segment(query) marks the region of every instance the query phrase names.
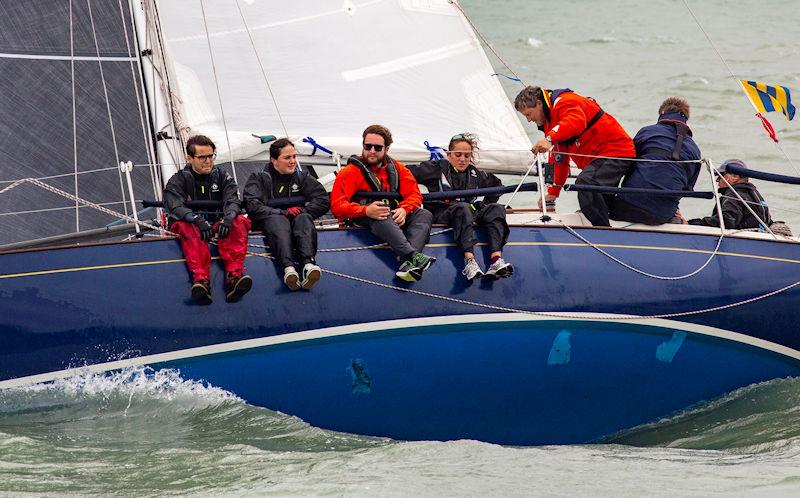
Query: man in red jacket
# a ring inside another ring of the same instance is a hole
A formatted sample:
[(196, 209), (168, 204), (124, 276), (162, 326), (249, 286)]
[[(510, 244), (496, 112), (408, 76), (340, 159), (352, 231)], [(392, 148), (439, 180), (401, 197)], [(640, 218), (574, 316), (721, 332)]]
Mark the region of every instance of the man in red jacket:
[[(380, 125), (370, 125), (362, 134), (363, 148), (360, 156), (351, 156), (346, 167), (338, 173), (331, 192), (331, 212), (342, 221), (349, 220), (361, 226), (368, 227), (375, 236), (389, 245), (401, 262), (396, 277), (411, 282), (421, 279), (423, 273), (437, 260), (421, 252), (429, 239), (432, 222), (432, 214), (422, 207), (422, 197), (417, 183), (410, 171), (401, 163), (388, 156), (388, 150), (392, 143), (392, 136), (388, 129)], [(365, 199), (357, 199), (357, 191), (388, 192), (398, 192), (402, 199), (386, 199), (370, 202)]]
[[(634, 164), (624, 158), (634, 158), (636, 154), (632, 139), (613, 116), (605, 112), (593, 99), (581, 96), (568, 89), (549, 90), (537, 87), (528, 86), (519, 93), (515, 100), (515, 108), (531, 122), (535, 122), (545, 136), (534, 144), (532, 153), (552, 151), (552, 160), (555, 166), (555, 186), (549, 189), (546, 200), (555, 200), (568, 176), (570, 158), (582, 171), (575, 180), (575, 184), (608, 186), (617, 187), (623, 177)], [(613, 195), (582, 191), (577, 194), (581, 211), (594, 226), (609, 226), (608, 204)]]

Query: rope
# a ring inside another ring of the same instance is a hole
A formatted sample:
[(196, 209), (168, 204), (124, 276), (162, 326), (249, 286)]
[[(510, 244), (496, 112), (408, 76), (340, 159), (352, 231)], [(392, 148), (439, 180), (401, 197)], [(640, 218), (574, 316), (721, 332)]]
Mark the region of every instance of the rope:
[(500, 55), (489, 42), (487, 39), (475, 25), (471, 19), (457, 2), (453, 0), (448, 0), (448, 2), (456, 8), (460, 12), (471, 27), (493, 54), (503, 65), (520, 83), (524, 85), (522, 80), (513, 70)]
[[(87, 0), (87, 4), (91, 27), (96, 51), (103, 90), (106, 103), (106, 107), (110, 125), (110, 129), (116, 162), (115, 164), (120, 165), (120, 158), (116, 138), (115, 128), (112, 115), (106, 80), (104, 74), (102, 63), (100, 56), (99, 47), (91, 6), (91, 0)], [(124, 185), (121, 171), (118, 171), (121, 193), (121, 197), (123, 200), (126, 198)], [(124, 207), (126, 217), (128, 214), (127, 204)], [(78, 192), (76, 186), (76, 198)]]
[(231, 167), (234, 179), (234, 181), (238, 184), (235, 165), (234, 163), (229, 136), (219, 84), (219, 81), (215, 61), (211, 44), (206, 15), (204, 7), (204, 0), (200, 0), (201, 11), (202, 15), (212, 68), (212, 72), (214, 76), (214, 80), (219, 103), (223, 127), (224, 129)]
[[(477, 302), (394, 285), (367, 279), (327, 269), (320, 269), (324, 272), (342, 278), (369, 285), (396, 291), (464, 305), (497, 311), (563, 319), (585, 320), (587, 315), (583, 314), (556, 312), (541, 312), (501, 306)], [(649, 315), (616, 315), (612, 317), (596, 316), (591, 318), (600, 321), (638, 320), (645, 319), (665, 319), (703, 314), (737, 307), (771, 297), (791, 289), (800, 285), (800, 280), (781, 288), (761, 295), (724, 305), (681, 312)], [(249, 253), (266, 259), (275, 259), (270, 253)], [(263, 247), (251, 244), (248, 246)]]
[(33, 178), (25, 178), (17, 181), (0, 191), (0, 195), (24, 183), (29, 183), (76, 202), (95, 209), (101, 212), (108, 214), (121, 220), (125, 220), (129, 222), (149, 228), (149, 229), (172, 235), (177, 235), (162, 228), (133, 218), (125, 214), (120, 213), (107, 208), (99, 204), (90, 202)]
[(312, 151), (310, 155), (313, 156), (316, 154), (317, 150), (320, 150), (328, 154), (334, 156), (335, 152), (323, 146), (318, 144), (312, 137), (306, 137), (302, 139), (302, 142), (310, 144), (312, 147)]
[(429, 141), (425, 140), (424, 145), (430, 154), (429, 160), (441, 159), (444, 157), (442, 153), (438, 151), (447, 152), (444, 148), (437, 146), (431, 146)]
[(246, 31), (260, 68), (266, 84), (267, 86), (268, 92), (271, 97), (282, 127), (286, 136), (289, 136), (286, 125), (282, 117), (276, 98), (272, 89), (264, 67), (260, 57), (253, 38), (242, 11), (238, 0), (236, 0), (236, 5), (242, 19)]
[(687, 274), (678, 276), (665, 276), (652, 274), (628, 264), (610, 254), (600, 247), (592, 243), (572, 228), (558, 221), (560, 226), (605, 256), (626, 268), (642, 275), (659, 280), (675, 281), (685, 279), (695, 275), (707, 267), (718, 252), (724, 237), (724, 231), (721, 232), (715, 248), (704, 264), (695, 270)]

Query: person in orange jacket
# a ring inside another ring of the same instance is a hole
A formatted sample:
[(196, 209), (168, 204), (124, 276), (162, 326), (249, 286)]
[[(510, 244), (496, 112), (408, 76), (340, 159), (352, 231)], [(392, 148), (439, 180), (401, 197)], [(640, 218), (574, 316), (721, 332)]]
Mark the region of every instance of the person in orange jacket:
[[(548, 189), (546, 201), (555, 201), (568, 176), (570, 158), (581, 171), (574, 184), (594, 185), (617, 187), (620, 181), (634, 164), (625, 158), (635, 158), (636, 154), (632, 139), (614, 117), (604, 111), (593, 99), (581, 96), (568, 89), (547, 90), (539, 87), (527, 86), (515, 98), (515, 108), (531, 122), (535, 122), (545, 137), (536, 142), (531, 150), (535, 153), (551, 151), (555, 169), (555, 186)], [(609, 226), (609, 202), (613, 195), (583, 191), (579, 191), (578, 198), (581, 211), (594, 226)]]
[[(432, 222), (432, 213), (422, 207), (422, 198), (417, 182), (406, 166), (390, 157), (387, 152), (392, 143), (392, 136), (388, 129), (380, 125), (370, 125), (362, 134), (363, 148), (360, 156), (353, 155), (349, 158), (347, 166), (338, 173), (331, 192), (331, 211), (341, 221), (349, 221), (368, 228), (379, 239), (389, 245), (401, 262), (396, 276), (402, 280), (413, 282), (421, 279), (423, 274), (437, 259), (421, 252), (429, 239)], [(370, 202), (356, 197), (358, 191), (387, 192), (398, 192), (401, 200), (387, 198)]]

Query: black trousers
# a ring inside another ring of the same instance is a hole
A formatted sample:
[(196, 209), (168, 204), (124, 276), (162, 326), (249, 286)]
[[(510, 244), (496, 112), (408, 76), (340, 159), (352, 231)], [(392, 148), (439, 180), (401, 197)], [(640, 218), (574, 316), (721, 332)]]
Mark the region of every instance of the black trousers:
[(639, 207), (626, 202), (620, 198), (616, 198), (611, 202), (610, 214), (610, 218), (615, 220), (652, 225), (657, 225), (670, 223), (673, 217), (665, 219), (658, 217)]
[[(575, 184), (617, 187), (623, 176), (629, 172), (633, 165), (632, 161), (621, 159), (607, 159), (599, 158), (589, 163), (576, 178)], [(581, 192), (577, 194), (580, 209), (593, 226), (610, 226), (609, 219), (609, 205), (614, 196), (613, 194), (605, 194), (593, 192)]]
[(291, 266), (296, 262), (302, 265), (309, 262), (313, 262), (317, 251), (317, 233), (312, 217), (307, 213), (303, 212), (291, 220), (287, 216), (280, 214), (268, 215), (262, 223), (262, 228), (267, 238), (272, 253), (276, 261), (283, 268)]
[(506, 220), (505, 206), (497, 203), (486, 204), (477, 211), (473, 211), (472, 207), (467, 202), (456, 202), (445, 208), (437, 210), (434, 215), (434, 223), (446, 224), (453, 228), (454, 238), (462, 252), (474, 252), (474, 247), (477, 243), (473, 227), (474, 223), (485, 227), (489, 238), (489, 246), (491, 252), (501, 251), (508, 239), (509, 229)]
[(358, 225), (366, 227), (380, 240), (387, 243), (396, 255), (401, 258), (408, 257), (416, 252), (421, 252), (429, 240), (432, 221), (431, 211), (421, 208), (407, 215), (405, 224), (401, 227), (392, 220), (391, 216), (385, 220), (377, 220), (365, 217), (353, 221)]

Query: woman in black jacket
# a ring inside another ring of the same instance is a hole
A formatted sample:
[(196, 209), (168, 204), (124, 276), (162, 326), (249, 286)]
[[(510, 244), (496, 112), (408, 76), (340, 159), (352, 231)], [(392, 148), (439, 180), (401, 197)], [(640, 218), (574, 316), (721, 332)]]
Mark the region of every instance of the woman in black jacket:
[[(474, 256), (474, 247), (477, 242), (474, 232), (473, 223), (484, 226), (489, 238), (491, 263), (484, 276), (495, 278), (504, 278), (513, 275), (513, 266), (502, 259), (502, 250), (508, 239), (509, 231), (505, 216), (505, 207), (498, 203), (499, 195), (485, 196), (482, 202), (475, 196), (438, 201), (425, 201), (424, 207), (433, 213), (433, 222), (447, 225), (453, 228), (454, 236), (456, 242), (464, 254), (465, 264), (462, 274), (470, 281), (484, 274)], [(446, 158), (423, 162), (410, 168), (418, 183), (426, 186), (429, 192), (436, 192), (454, 190), (471, 190), (482, 188), (502, 186), (501, 181), (494, 175), (480, 170), (473, 164), (474, 152), (477, 148), (477, 139), (473, 134), (463, 133), (451, 137)]]
[[(324, 187), (313, 177), (300, 169), (294, 144), (286, 138), (280, 138), (270, 145), (270, 161), (263, 170), (252, 174), (245, 185), (244, 200), (247, 212), (254, 225), (261, 228), (266, 236), (274, 258), (284, 271), (284, 282), (290, 290), (311, 289), (321, 277), (321, 270), (314, 260), (317, 250), (317, 233), (313, 220), (325, 214), (330, 206), (329, 196)], [(294, 197), (304, 197), (304, 202), (281, 208), (268, 206), (268, 201), (272, 199), (290, 199)]]

